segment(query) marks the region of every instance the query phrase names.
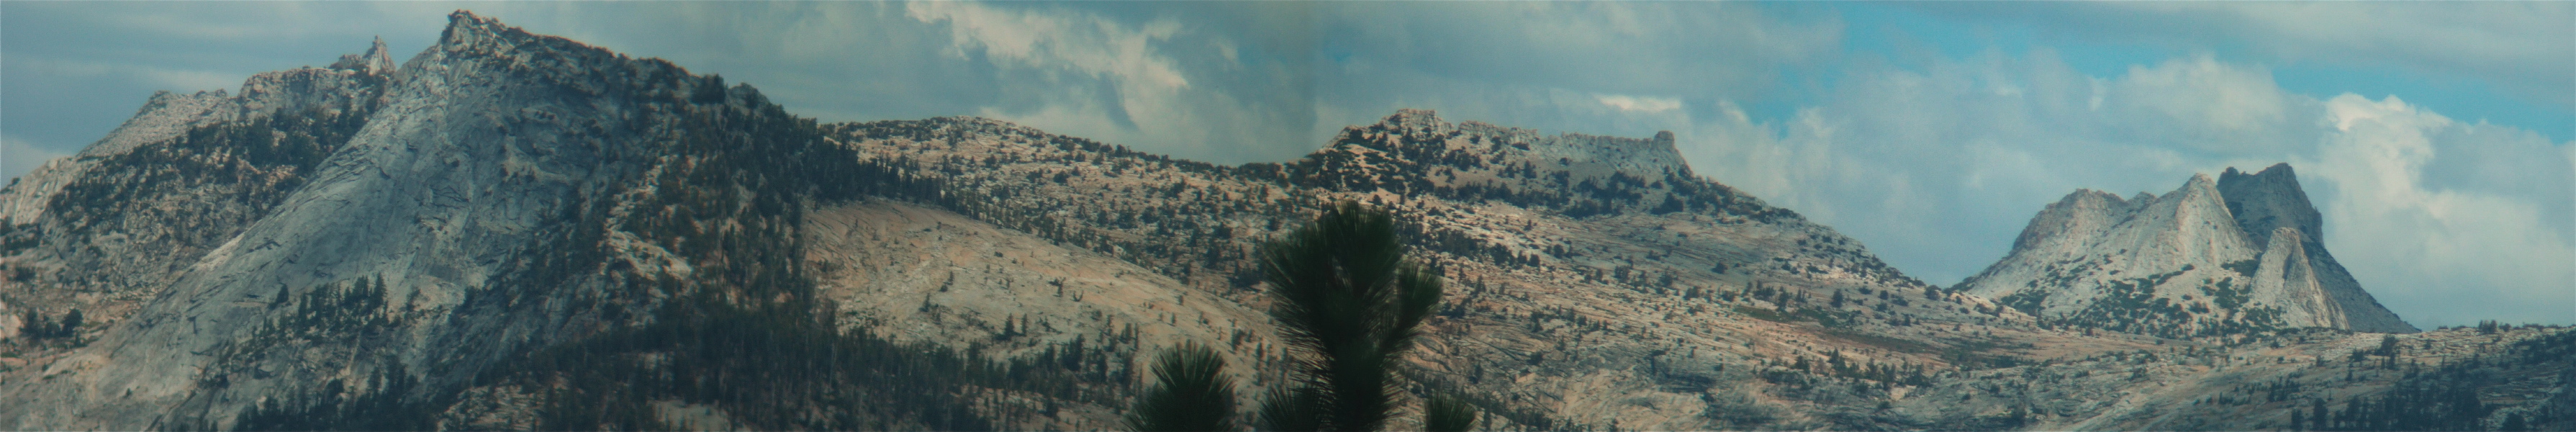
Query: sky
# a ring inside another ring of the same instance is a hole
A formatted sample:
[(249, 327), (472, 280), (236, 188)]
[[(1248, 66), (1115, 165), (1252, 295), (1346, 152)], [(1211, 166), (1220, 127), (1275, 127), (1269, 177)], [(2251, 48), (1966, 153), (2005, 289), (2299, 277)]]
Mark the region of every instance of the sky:
[(1189, 159), (1229, 164), (1289, 160), (1318, 148), (1340, 127), (1371, 123), (1401, 108), (1436, 109), (1443, 118), (1574, 133), (1642, 137), (1669, 130), (1695, 171), (1836, 228), (1911, 275), (1948, 285), (1995, 262), (2039, 209), (2076, 189), (2166, 194), (2195, 174), (2291, 163), (2325, 219), (2325, 244), (2380, 302), (2421, 328), (2481, 321), (2576, 323), (2576, 121), (2576, 2), (1854, 2), (1730, 3), (1174, 2), (986, 3), (44, 2), (0, 1), (0, 175), (12, 177), (98, 140), (157, 91), (234, 90), (254, 72), (327, 64), (380, 38), (405, 59), (433, 43), (451, 10), (467, 9), (527, 28), (750, 83), (793, 112), (831, 122), (979, 115)]

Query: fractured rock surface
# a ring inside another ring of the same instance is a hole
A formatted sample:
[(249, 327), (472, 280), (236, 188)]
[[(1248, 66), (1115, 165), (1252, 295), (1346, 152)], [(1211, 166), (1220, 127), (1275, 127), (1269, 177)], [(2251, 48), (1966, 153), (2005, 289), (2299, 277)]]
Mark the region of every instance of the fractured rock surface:
[(2217, 179), (2195, 174), (2183, 187), (2161, 196), (2143, 193), (2129, 200), (2098, 191), (2078, 190), (2036, 215), (2007, 257), (1959, 285), (1964, 291), (1997, 299), (2053, 323), (2175, 337), (2306, 327), (2321, 327), (2367, 332), (2410, 332), (2417, 331), (2380, 305), (2324, 250), (2320, 216), (2308, 202), (2288, 164), (2280, 164), (2251, 175), (2230, 168)]

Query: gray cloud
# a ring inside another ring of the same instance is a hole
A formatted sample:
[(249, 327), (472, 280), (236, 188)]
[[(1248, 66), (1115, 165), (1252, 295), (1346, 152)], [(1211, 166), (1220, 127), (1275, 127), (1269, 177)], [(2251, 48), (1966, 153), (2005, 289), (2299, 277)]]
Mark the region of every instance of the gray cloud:
[[(2457, 325), (2488, 317), (2516, 321), (2567, 322), (2576, 311), (2576, 214), (2569, 213), (2567, 199), (2576, 199), (2576, 167), (2565, 144), (2555, 146), (2528, 131), (2482, 124), (2464, 124), (2391, 97), (2375, 101), (2348, 94), (2324, 101), (2326, 135), (2312, 154), (2310, 176), (2323, 180), (2321, 210), (2328, 218), (2326, 238), (2356, 275), (2397, 313), (2420, 322)], [(2516, 184), (2493, 184), (2478, 175), (2444, 178), (2426, 169), (2438, 163), (2483, 162), (2501, 156), (2525, 161), (2492, 165), (2484, 169), (2515, 169)]]

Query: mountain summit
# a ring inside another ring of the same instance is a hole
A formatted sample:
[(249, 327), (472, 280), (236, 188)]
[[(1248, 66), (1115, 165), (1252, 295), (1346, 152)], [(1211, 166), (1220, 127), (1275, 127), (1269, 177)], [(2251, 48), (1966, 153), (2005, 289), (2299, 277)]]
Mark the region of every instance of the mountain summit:
[(614, 205), (679, 145), (685, 125), (726, 117), (728, 127), (688, 131), (714, 135), (760, 124), (739, 118), (786, 118), (746, 87), (727, 90), (717, 78), (693, 76), (665, 61), (632, 59), (562, 38), (534, 35), (460, 10), (435, 44), (397, 68), (380, 42), (327, 68), (308, 67), (254, 75), (236, 93), (157, 94), (136, 117), (75, 157), (51, 163), (0, 193), (0, 205), (11, 210), (0, 254), (19, 277), (4, 286), (9, 302), (38, 318), (82, 310), (88, 324), (68, 338), (83, 345), (51, 360), (40, 376), (0, 381), (0, 425), (23, 429), (152, 429), (216, 427), (261, 403), (315, 396), (317, 383), (341, 381), (362, 390), (366, 378), (420, 373), (425, 386), (457, 387), (503, 356), (580, 335), (637, 311), (622, 301), (525, 301), (529, 298), (611, 298), (617, 282), (561, 268), (568, 259), (593, 267), (611, 261), (596, 250), (636, 240), (606, 237), (601, 226)]
[(2229, 168), (2216, 179), (2196, 174), (2180, 188), (2162, 196), (2144, 193), (2129, 199), (2098, 191), (2080, 190), (2043, 209), (2025, 229), (2006, 258), (1958, 285), (1959, 290), (1993, 298), (2052, 323), (2176, 337), (2307, 327), (2322, 327), (2366, 332), (2409, 333), (2417, 330), (2377, 303), (2329, 254), (2322, 242), (2322, 221), (2287, 164), (2278, 164), (2251, 175)]

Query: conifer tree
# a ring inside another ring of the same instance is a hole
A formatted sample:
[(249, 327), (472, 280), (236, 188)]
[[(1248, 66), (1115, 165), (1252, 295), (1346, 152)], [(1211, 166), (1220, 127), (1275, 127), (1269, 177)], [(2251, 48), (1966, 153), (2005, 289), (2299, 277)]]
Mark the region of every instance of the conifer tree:
[(1423, 412), (1424, 417), (1423, 426), (1427, 432), (1462, 432), (1472, 430), (1476, 421), (1477, 412), (1466, 403), (1450, 396), (1434, 396), (1424, 402)]
[(1186, 342), (1178, 347), (1163, 353), (1156, 360), (1154, 374), (1158, 384), (1144, 393), (1136, 408), (1125, 418), (1129, 429), (1141, 432), (1207, 432), (1232, 430), (1236, 406), (1234, 382), (1222, 376), (1226, 361), (1210, 348), (1193, 342)]
[[(1345, 201), (1324, 211), (1313, 223), (1265, 246), (1261, 269), (1273, 287), (1276, 302), (1271, 314), (1279, 322), (1285, 342), (1292, 350), (1290, 388), (1265, 401), (1265, 421), (1277, 430), (1379, 431), (1394, 414), (1399, 391), (1389, 373), (1418, 337), (1417, 325), (1433, 311), (1443, 291), (1439, 277), (1406, 259), (1391, 214)], [(1311, 413), (1299, 419), (1270, 417), (1270, 414)]]
[(78, 328), (83, 322), (83, 313), (78, 309), (72, 309), (66, 315), (61, 324), (60, 333), (60, 337), (70, 337), (76, 334)]
[[(1391, 373), (1419, 336), (1418, 325), (1435, 310), (1443, 289), (1438, 273), (1406, 259), (1391, 213), (1346, 201), (1327, 209), (1314, 222), (1264, 246), (1260, 267), (1277, 301), (1270, 315), (1279, 323), (1290, 366), (1288, 384), (1267, 391), (1256, 420), (1263, 429), (1283, 431), (1371, 431), (1383, 429), (1397, 411), (1402, 391)], [(1225, 430), (1229, 421), (1185, 418), (1189, 413), (1162, 407), (1187, 405), (1199, 412), (1232, 415), (1231, 389), (1217, 372), (1223, 365), (1210, 350), (1199, 360), (1190, 360), (1192, 343), (1158, 361), (1157, 382), (1129, 418), (1129, 427), (1138, 430)], [(1423, 406), (1423, 427), (1436, 432), (1471, 430), (1477, 415), (1471, 406), (1446, 397), (1434, 397)], [(1193, 393), (1211, 399), (1192, 402), (1175, 402)]]

